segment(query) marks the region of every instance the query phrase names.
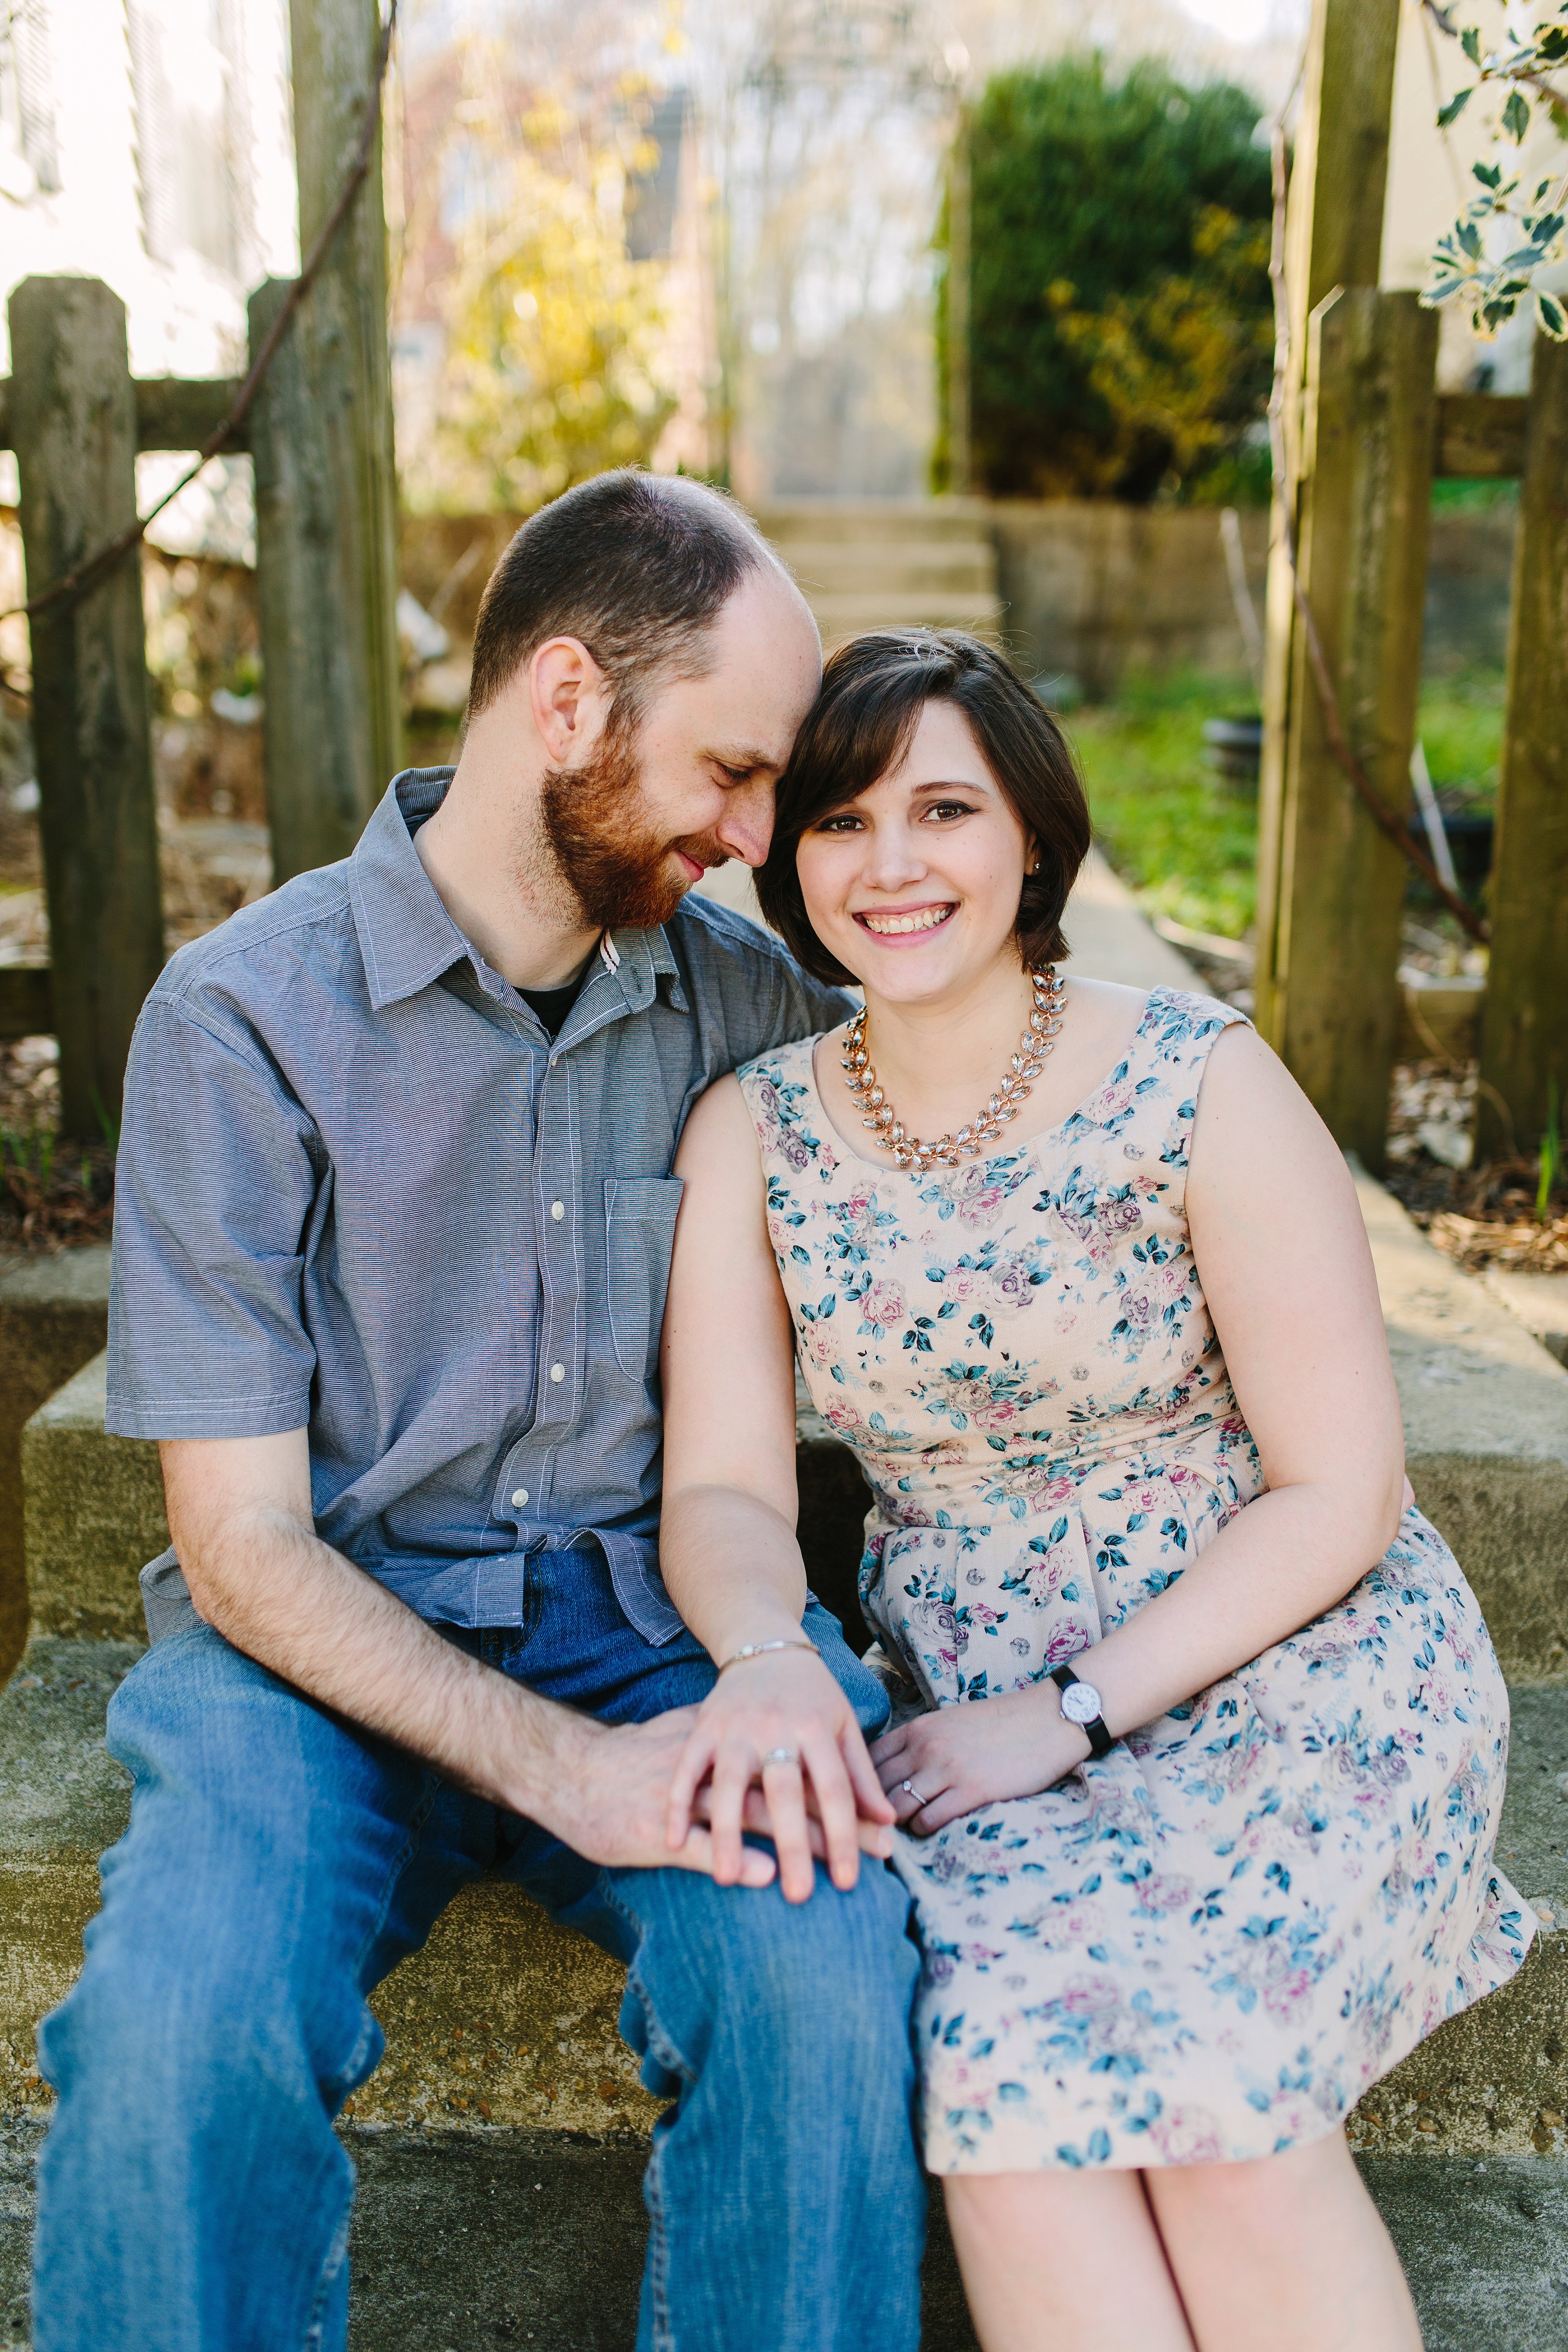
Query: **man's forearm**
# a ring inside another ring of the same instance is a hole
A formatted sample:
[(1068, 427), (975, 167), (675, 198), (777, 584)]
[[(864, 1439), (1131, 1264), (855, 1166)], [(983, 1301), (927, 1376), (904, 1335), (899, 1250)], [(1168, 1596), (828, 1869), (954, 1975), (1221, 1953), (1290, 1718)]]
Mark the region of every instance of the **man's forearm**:
[(197, 1611), (237, 1647), (335, 1712), (427, 1759), (455, 1782), (546, 1825), (591, 1730), (580, 1717), (492, 1671), (437, 1633), (394, 1595), (285, 1513), (261, 1508), (237, 1517), (184, 1564)]

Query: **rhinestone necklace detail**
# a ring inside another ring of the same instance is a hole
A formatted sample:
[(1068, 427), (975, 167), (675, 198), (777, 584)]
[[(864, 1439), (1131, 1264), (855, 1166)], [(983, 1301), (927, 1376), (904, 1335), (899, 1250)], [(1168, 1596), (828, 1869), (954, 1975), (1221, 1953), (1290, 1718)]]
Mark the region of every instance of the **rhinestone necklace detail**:
[(910, 1133), (897, 1116), (877, 1077), (866, 1048), (868, 1008), (863, 1005), (849, 1023), (841, 1060), (847, 1088), (878, 1147), (892, 1154), (898, 1166), (922, 1176), (931, 1165), (956, 1166), (963, 1158), (974, 1158), (1001, 1136), (1003, 1125), (1012, 1120), (1040, 1074), (1060, 1028), (1065, 980), (1050, 966), (1031, 972), (1033, 1000), (1027, 1025), (1004, 1076), (979, 1113), (968, 1124), (929, 1142)]

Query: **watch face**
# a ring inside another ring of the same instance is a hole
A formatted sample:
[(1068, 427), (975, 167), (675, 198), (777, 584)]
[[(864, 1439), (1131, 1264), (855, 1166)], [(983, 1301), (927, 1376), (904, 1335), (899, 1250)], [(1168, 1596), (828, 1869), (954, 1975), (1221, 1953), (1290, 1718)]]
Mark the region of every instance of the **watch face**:
[(1066, 1686), (1061, 1695), (1060, 1704), (1062, 1716), (1078, 1725), (1084, 1725), (1099, 1717), (1102, 1712), (1101, 1696), (1094, 1686), (1080, 1678)]

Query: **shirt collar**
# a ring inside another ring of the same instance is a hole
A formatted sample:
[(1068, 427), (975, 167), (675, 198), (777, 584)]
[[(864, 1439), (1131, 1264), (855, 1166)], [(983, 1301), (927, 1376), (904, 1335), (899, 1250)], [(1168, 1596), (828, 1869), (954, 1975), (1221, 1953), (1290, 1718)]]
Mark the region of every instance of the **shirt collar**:
[[(516, 993), (487, 963), (456, 925), (431, 881), (416, 849), (413, 834), (440, 805), (452, 779), (452, 768), (406, 770), (394, 780), (373, 814), (348, 863), (351, 901), (372, 1003), (377, 1010), (417, 994), (461, 960), (468, 960), (485, 992), (512, 1000)], [(651, 1003), (660, 977), (668, 979), (671, 1000), (685, 1009), (677, 962), (667, 932), (661, 928), (651, 930), (617, 929), (602, 940), (596, 960), (621, 991), (627, 1011), (642, 1011)]]

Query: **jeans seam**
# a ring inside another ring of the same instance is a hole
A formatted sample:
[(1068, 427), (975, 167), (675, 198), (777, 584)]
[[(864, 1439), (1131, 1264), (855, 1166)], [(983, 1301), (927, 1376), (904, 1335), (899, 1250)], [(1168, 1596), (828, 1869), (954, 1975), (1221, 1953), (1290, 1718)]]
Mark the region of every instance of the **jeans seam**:
[[(407, 1834), (386, 1876), (383, 1895), (369, 1928), (354, 1958), (353, 1971), (355, 1985), (359, 1986), (364, 1962), (385, 1924), (396, 1886), (418, 1849), (421, 1832), (433, 1809), (437, 1783), (435, 1774), (426, 1775), (423, 1797), (410, 1817)], [(321, 2078), (322, 2089), (331, 2095), (353, 2087), (355, 2074), (377, 2029), (363, 1990), (361, 2029), (348, 2057), (331, 2074)]]
[(645, 2176), (645, 2197), (649, 2214), (650, 2230), (647, 2263), (655, 2352), (673, 2352), (675, 2338), (670, 2320), (668, 2285), (668, 2244), (661, 2173), (661, 2143), (656, 2137)]
[(303, 2352), (321, 2352), (322, 2323), (326, 2302), (346, 2257), (353, 2200), (352, 2188), (344, 2210), (335, 2227), (323, 2263), (302, 2341)]
[(627, 1971), (628, 1990), (635, 1992), (647, 2022), (649, 2048), (659, 2063), (694, 2088), (698, 2073), (670, 2040), (650, 1999), (640, 1966), (642, 1923), (634, 1910), (622, 1901), (605, 1872), (600, 1872), (600, 1890), (604, 1899), (636, 1932), (637, 1949)]

